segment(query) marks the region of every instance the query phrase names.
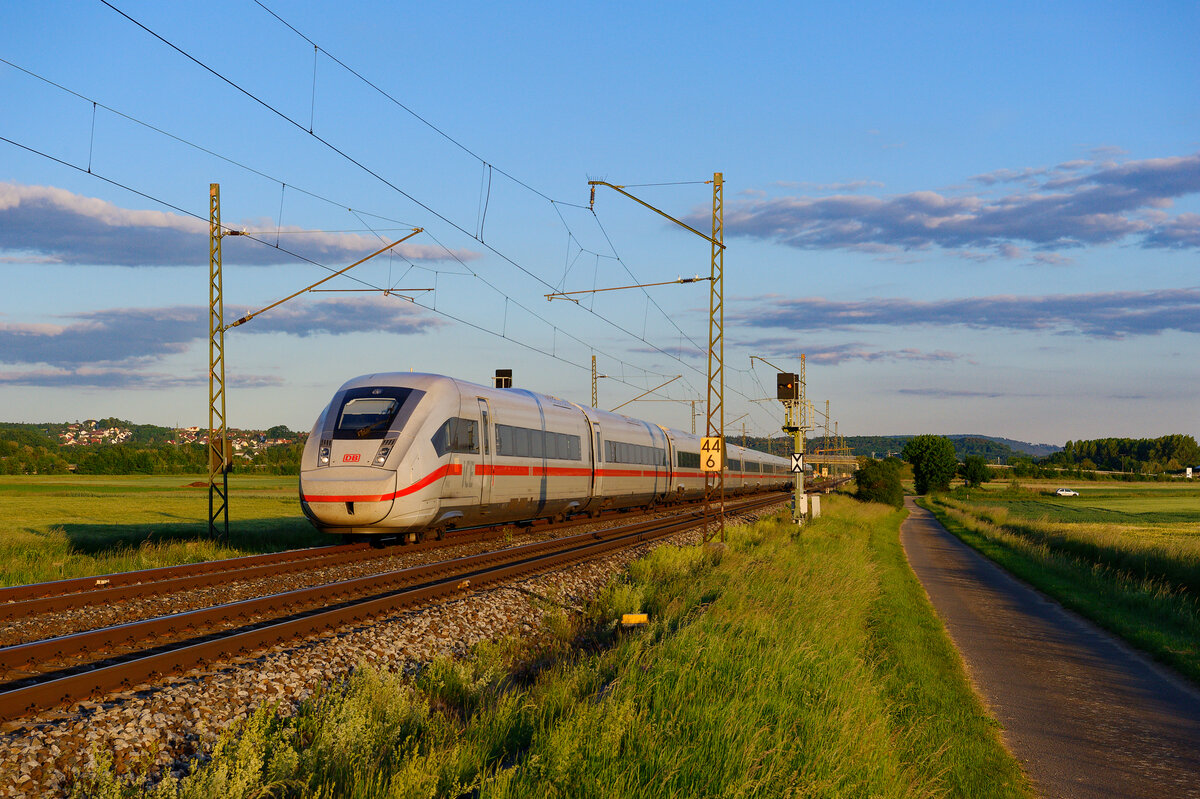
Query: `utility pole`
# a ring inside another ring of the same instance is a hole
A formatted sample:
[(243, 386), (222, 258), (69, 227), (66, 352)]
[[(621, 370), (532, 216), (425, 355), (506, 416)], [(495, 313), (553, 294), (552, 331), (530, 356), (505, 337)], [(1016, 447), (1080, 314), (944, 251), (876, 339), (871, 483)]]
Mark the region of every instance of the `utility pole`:
[(711, 245), (711, 276), (708, 372), (707, 437), (721, 437), (722, 455), (722, 468), (714, 472), (706, 472), (705, 511), (706, 521), (710, 515), (710, 504), (714, 494), (719, 498), (718, 526), (722, 543), (726, 541), (724, 504), (725, 492), (724, 411), (723, 331), (724, 317), (723, 294), (723, 173), (716, 172), (713, 179), (712, 228)]
[[(219, 536), (227, 540), (229, 536), (228, 507), (228, 490), (229, 450), (226, 417), (224, 355), (223, 292), (221, 241), (225, 234), (221, 228), (219, 184), (213, 183), (210, 187), (210, 276), (209, 295), (210, 317), (209, 428), (207, 449), (209, 470), (209, 535), (215, 538)], [(218, 532), (217, 519), (223, 517), (223, 532)]]
[[(725, 541), (724, 486), (725, 453), (724, 442), (724, 420), (723, 325), (724, 321), (723, 286), (723, 173), (715, 172), (713, 179), (712, 235), (707, 235), (629, 193), (621, 186), (598, 180), (590, 180), (591, 194), (590, 206), (594, 205), (596, 186), (601, 185), (609, 187), (697, 235), (711, 242), (709, 351), (708, 364), (708, 386), (706, 439), (719, 441), (720, 451), (719, 462), (713, 470), (705, 470), (704, 514), (706, 522), (705, 541), (713, 536), (708, 530), (708, 522), (712, 514), (711, 506), (714, 496), (719, 500), (717, 523), (722, 543)], [(689, 279), (670, 282), (694, 282)]]
[(219, 184), (211, 183), (210, 188), (210, 287), (209, 297), (210, 313), (209, 427), (208, 443), (209, 481), (209, 534), (217, 537), (217, 518), (223, 516), (223, 538), (228, 539), (229, 533), (228, 512), (228, 473), (231, 467), (232, 457), (226, 422), (224, 336), (226, 330), (245, 324), (257, 316), (306, 292), (315, 291), (321, 285), (422, 232), (423, 228), (414, 228), (410, 234), (302, 289), (257, 311), (245, 315), (226, 327), (223, 322), (223, 288), (221, 242), (224, 236), (244, 235), (242, 231), (224, 230), (221, 225)]
[(828, 398), (825, 402), (825, 416), (823, 449), (828, 450), (833, 449), (833, 444), (831, 443), (829, 426), (830, 422), (830, 401)]
[(598, 407), (597, 380), (597, 363), (596, 356), (592, 354), (591, 359), (591, 407), (595, 408)]

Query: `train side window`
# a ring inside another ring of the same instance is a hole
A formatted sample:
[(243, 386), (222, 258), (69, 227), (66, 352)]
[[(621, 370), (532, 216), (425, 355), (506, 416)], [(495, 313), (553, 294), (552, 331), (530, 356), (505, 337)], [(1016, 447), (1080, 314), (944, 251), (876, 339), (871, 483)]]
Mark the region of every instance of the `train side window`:
[(434, 434), (431, 441), (439, 457), (451, 452), (460, 453), (479, 453), (478, 421), (455, 417), (447, 420)]
[(547, 432), (547, 457), (552, 457), (556, 459), (577, 461), (581, 459), (581, 442), (580, 437), (568, 434)]

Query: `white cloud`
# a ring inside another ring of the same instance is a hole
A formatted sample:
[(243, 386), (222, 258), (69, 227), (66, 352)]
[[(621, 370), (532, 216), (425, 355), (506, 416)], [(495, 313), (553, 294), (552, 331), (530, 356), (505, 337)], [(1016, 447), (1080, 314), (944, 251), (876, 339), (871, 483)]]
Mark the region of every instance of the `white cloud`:
[[(0, 182), (0, 254), (0, 262), (138, 266), (207, 265), (209, 228), (207, 220), (163, 211), (125, 209), (103, 200), (78, 195), (60, 188)], [(223, 220), (230, 229), (263, 232), (255, 237), (228, 237), (222, 243), (224, 262), (246, 265), (266, 265), (298, 262), (296, 257), (273, 246), (278, 239), (280, 247), (321, 263), (348, 264), (379, 249), (385, 243), (371, 233), (313, 231), (291, 226), (276, 227), (273, 221), (251, 220), (233, 223)], [(473, 260), (480, 254), (467, 250), (448, 251), (437, 245), (421, 243), (418, 239), (401, 244), (393, 250), (406, 259), (417, 261)], [(402, 238), (407, 231), (381, 231), (381, 235)]]

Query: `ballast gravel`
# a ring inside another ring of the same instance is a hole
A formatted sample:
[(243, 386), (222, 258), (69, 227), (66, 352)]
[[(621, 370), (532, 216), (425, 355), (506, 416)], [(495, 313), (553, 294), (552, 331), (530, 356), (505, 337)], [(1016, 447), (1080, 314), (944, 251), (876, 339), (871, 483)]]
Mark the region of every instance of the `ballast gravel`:
[[(179, 777), (189, 772), (195, 762), (205, 762), (219, 733), (266, 703), (277, 703), (280, 713), (288, 714), (317, 692), (342, 682), (362, 662), (384, 672), (410, 674), (440, 656), (461, 657), (480, 641), (537, 634), (547, 612), (547, 598), (554, 598), (569, 610), (579, 609), (632, 561), (665, 544), (688, 545), (700, 542), (700, 531), (692, 531), (551, 572), (476, 591), (450, 601), (404, 611), (332, 633), (290, 642), (236, 661), (227, 661), (95, 702), (83, 702), (63, 712), (4, 725), (0, 739), (0, 797), (36, 797), (64, 795), (73, 775), (87, 773), (94, 767), (96, 754), (108, 752), (120, 774), (135, 766), (151, 766)], [(745, 521), (774, 512), (768, 509), (729, 521)]]
[[(433, 548), (392, 547), (387, 554), (324, 567), (318, 563), (305, 570), (234, 581), (105, 604), (86, 606), (0, 621), (0, 648), (215, 606), (295, 590), (391, 572), (398, 570), (609, 528), (619, 523), (618, 518), (610, 517), (593, 523), (564, 528), (540, 527), (520, 529), (507, 538), (497, 538)], [(638, 518), (659, 518), (672, 515), (671, 510), (661, 510)]]

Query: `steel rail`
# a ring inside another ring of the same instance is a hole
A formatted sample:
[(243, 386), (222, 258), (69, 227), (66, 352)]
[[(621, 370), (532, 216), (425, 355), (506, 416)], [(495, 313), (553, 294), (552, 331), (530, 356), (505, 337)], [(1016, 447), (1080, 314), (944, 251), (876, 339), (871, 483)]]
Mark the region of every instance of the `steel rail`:
[[(378, 577), (393, 577), (390, 582), (368, 577), (322, 587), (335, 589), (340, 602), (331, 608), (306, 610), (275, 621), (240, 627), (231, 634), (196, 636), (163, 652), (160, 643), (148, 657), (86, 668), (79, 672), (15, 687), (0, 694), (0, 722), (20, 718), (40, 710), (123, 689), (172, 673), (182, 673), (201, 664), (265, 649), (299, 636), (336, 628), (428, 600), (457, 593), (532, 572), (542, 571), (678, 532), (705, 523), (701, 515), (694, 510), (681, 518), (651, 520), (601, 533), (589, 533), (399, 571)], [(131, 643), (143, 632), (158, 637), (161, 630), (192, 629), (201, 611), (194, 612), (0, 649), (7, 666), (37, 662), (37, 658), (55, 658), (71, 651), (90, 651), (80, 643), (108, 646)], [(317, 589), (300, 590), (221, 607), (224, 612), (236, 608), (235, 615), (254, 606), (260, 611), (303, 595), (314, 597)], [(779, 495), (767, 495), (740, 505), (731, 512), (750, 510), (779, 502)], [(347, 598), (349, 584), (359, 584), (359, 598)], [(425, 581), (397, 588), (402, 578)], [(362, 588), (374, 580), (373, 588)]]
[[(399, 549), (379, 548), (366, 543), (327, 546), (111, 574), (0, 588), (0, 621), (160, 595), (169, 593), (359, 561), (373, 560), (409, 552), (440, 548), (498, 538), (517, 522), (449, 531), (443, 540), (428, 540)], [(596, 522), (595, 518), (579, 517), (537, 528), (532, 525), (523, 527), (520, 534), (546, 530), (559, 530)], [(603, 515), (615, 514), (619, 511), (605, 511)]]
[[(589, 533), (474, 555), (314, 586), (87, 631), (0, 648), (0, 679), (13, 672), (98, 652), (109, 658), (119, 649), (135, 646), (141, 641), (154, 639), (160, 641), (198, 635), (218, 627), (249, 624), (266, 616), (294, 614), (319, 603), (326, 605), (370, 593), (377, 593), (403, 585), (448, 574), (458, 574), (490, 563), (505, 562), (535, 554), (568, 549), (583, 540), (605, 537), (603, 533)], [(656, 522), (652, 520), (616, 529), (611, 534), (620, 535), (631, 529)]]
[(76, 578), (0, 588), (0, 619), (18, 614), (9, 610), (9, 606), (37, 599), (71, 596), (81, 599), (90, 594), (124, 586), (143, 585), (188, 576), (237, 570), (260, 564), (275, 564), (324, 558), (343, 552), (365, 550), (370, 545), (363, 543), (319, 547), (210, 561), (126, 572)]

